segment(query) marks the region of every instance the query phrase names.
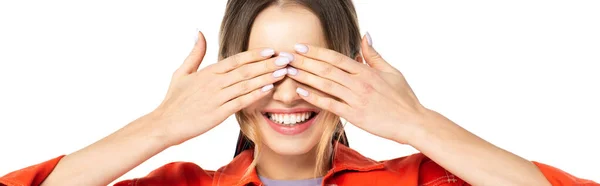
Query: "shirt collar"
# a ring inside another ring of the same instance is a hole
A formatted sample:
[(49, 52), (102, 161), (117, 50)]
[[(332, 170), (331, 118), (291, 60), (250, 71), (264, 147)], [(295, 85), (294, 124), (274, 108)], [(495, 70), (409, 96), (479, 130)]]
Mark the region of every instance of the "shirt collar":
[[(242, 152), (237, 156), (227, 165), (221, 168), (215, 173), (213, 181), (214, 181), (213, 185), (231, 185), (244, 186), (249, 184), (260, 185), (262, 184), (254, 168), (246, 175), (245, 174), (253, 159), (253, 149), (249, 149)], [(385, 168), (384, 164), (363, 156), (354, 150), (337, 142), (333, 158), (333, 168), (328, 172), (323, 181), (335, 174), (339, 172), (347, 170), (358, 171), (370, 171)]]

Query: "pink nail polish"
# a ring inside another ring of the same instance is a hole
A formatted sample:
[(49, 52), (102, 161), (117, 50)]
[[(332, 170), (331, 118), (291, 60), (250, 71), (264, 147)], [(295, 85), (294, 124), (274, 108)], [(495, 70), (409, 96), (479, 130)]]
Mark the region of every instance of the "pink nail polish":
[(278, 57), (275, 61), (275, 64), (278, 66), (284, 66), (290, 63), (290, 62), (289, 58), (284, 56), (282, 56)]
[(298, 94), (303, 96), (306, 97), (309, 95), (309, 92), (299, 87), (296, 89), (296, 91)]
[(273, 74), (273, 77), (276, 78), (283, 76), (287, 74), (287, 69), (283, 68), (283, 69), (276, 70)]
[(298, 70), (292, 67), (287, 67), (287, 73), (294, 76), (298, 74)]
[(272, 89), (273, 87), (274, 89), (274, 85), (272, 84), (268, 84), (270, 85), (267, 85), (261, 88), (261, 89), (262, 92), (266, 92)]
[(281, 52), (280, 51), (279, 56), (286, 57), (290, 60), (288, 61), (294, 61), (294, 55), (286, 52)]
[(369, 33), (367, 32), (365, 35), (366, 38), (369, 46), (372, 46), (373, 45), (372, 40), (372, 39)]
[(308, 52), (308, 46), (307, 46), (303, 44), (296, 44), (294, 47), (295, 50), (300, 53), (305, 54)]
[(260, 53), (261, 56), (264, 57), (269, 57), (273, 55), (274, 55), (275, 52), (274, 49), (268, 48), (263, 50)]

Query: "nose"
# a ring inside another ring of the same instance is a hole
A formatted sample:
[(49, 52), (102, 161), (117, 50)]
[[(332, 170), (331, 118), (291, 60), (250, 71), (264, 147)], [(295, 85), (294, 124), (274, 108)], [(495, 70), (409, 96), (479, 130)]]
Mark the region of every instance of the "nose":
[(273, 94), (273, 100), (277, 101), (290, 106), (294, 105), (302, 101), (302, 98), (297, 94), (296, 89), (298, 86), (297, 82), (287, 77), (282, 80), (281, 80), (279, 84), (275, 86)]

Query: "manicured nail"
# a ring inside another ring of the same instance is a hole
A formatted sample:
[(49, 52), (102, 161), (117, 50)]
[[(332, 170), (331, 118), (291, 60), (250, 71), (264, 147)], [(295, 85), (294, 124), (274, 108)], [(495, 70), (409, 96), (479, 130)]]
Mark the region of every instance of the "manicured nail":
[(292, 67), (287, 67), (287, 73), (294, 76), (298, 74), (298, 70)]
[(263, 50), (260, 53), (261, 56), (264, 57), (269, 57), (273, 55), (274, 55), (275, 52), (274, 49), (268, 48)]
[(294, 55), (286, 52), (281, 52), (280, 51), (279, 56), (287, 57), (289, 60), (289, 61), (293, 61), (294, 59)]
[(194, 29), (196, 30), (194, 38), (194, 43), (196, 44), (199, 38), (198, 36), (199, 34), (199, 29), (198, 28)]
[(267, 85), (261, 88), (262, 93), (263, 92), (266, 92), (272, 89), (274, 86), (273, 84), (268, 84), (270, 85)]
[(369, 33), (367, 32), (365, 35), (366, 38), (369, 46), (372, 46), (373, 45), (372, 40), (372, 39)]
[(295, 46), (294, 47), (297, 52), (304, 54), (308, 52), (308, 47), (306, 45), (302, 44), (295, 44)]
[(290, 61), (289, 58), (288, 58), (284, 56), (282, 56), (278, 57), (275, 61), (275, 64), (278, 66), (284, 66), (288, 64), (289, 64)]
[(296, 91), (297, 93), (305, 97), (307, 97), (309, 95), (308, 91), (305, 90), (299, 87), (296, 89)]
[(283, 76), (287, 74), (287, 69), (285, 68), (277, 70), (273, 73), (273, 77), (276, 78)]

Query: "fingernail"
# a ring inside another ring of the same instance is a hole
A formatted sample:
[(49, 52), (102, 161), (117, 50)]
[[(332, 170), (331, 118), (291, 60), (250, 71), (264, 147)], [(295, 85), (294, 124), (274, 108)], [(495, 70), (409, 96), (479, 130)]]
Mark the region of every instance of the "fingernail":
[(267, 85), (261, 88), (262, 93), (263, 92), (266, 92), (272, 89), (274, 86), (273, 84), (268, 84), (270, 85)]
[(268, 48), (263, 50), (260, 53), (261, 56), (264, 57), (269, 57), (273, 55), (274, 55), (275, 52), (274, 49)]
[(369, 46), (372, 46), (373, 45), (372, 40), (372, 39), (369, 33), (367, 32), (365, 35), (366, 38)]
[(288, 57), (282, 56), (278, 57), (275, 61), (275, 64), (278, 66), (284, 66), (288, 64), (289, 64), (290, 61)]
[(291, 75), (295, 75), (294, 76), (298, 74), (298, 70), (292, 67), (287, 67), (287, 73)]
[(281, 52), (280, 51), (279, 56), (287, 57), (289, 60), (289, 61), (293, 61), (294, 59), (294, 55), (286, 52)]
[(287, 74), (287, 69), (285, 68), (277, 70), (273, 73), (273, 77), (276, 78), (283, 76)]
[(309, 95), (308, 91), (305, 90), (299, 87), (296, 89), (296, 91), (297, 93), (305, 97), (307, 97)]
[(194, 43), (196, 44), (199, 38), (198, 36), (199, 34), (199, 29), (197, 28), (195, 28), (196, 31), (194, 37)]
[(302, 44), (295, 44), (295, 46), (294, 47), (297, 52), (304, 54), (308, 52), (308, 47), (306, 45)]

